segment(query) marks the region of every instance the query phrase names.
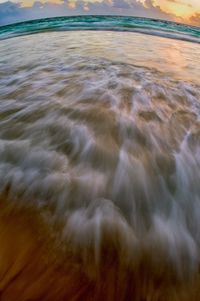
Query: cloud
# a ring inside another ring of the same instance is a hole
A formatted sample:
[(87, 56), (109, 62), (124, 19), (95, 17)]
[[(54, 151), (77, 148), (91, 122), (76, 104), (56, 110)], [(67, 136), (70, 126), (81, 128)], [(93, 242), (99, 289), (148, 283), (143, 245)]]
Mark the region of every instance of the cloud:
[(0, 3), (0, 23), (2, 19), (6, 19), (10, 17), (8, 16), (12, 16), (14, 18), (19, 18), (21, 17), (23, 13), (22, 14), (21, 8), (19, 4), (13, 3), (9, 1), (8, 2), (2, 3)]
[(119, 0), (113, 0), (112, 5), (114, 8), (129, 9), (131, 8), (131, 6), (128, 2)]
[(189, 18), (189, 21), (193, 24), (197, 26), (200, 26), (200, 12), (198, 12), (194, 14)]
[(192, 8), (193, 7), (192, 4), (184, 2), (185, 1), (177, 0), (166, 0), (169, 2), (178, 4), (190, 7)]
[(34, 3), (32, 7), (25, 7), (18, 3), (14, 3), (10, 1), (5, 2), (0, 4), (0, 25), (40, 18), (51, 17), (55, 16), (89, 14), (101, 14), (126, 15), (130, 15), (143, 17), (156, 18), (164, 19), (173, 20), (173, 15), (168, 14), (163, 11), (159, 6), (154, 5), (153, 0), (145, 0), (143, 4), (136, 0), (106, 0), (93, 2), (90, 0), (63, 0), (63, 2), (58, 3), (48, 2), (42, 3), (38, 1)]
[(157, 18), (170, 20), (174, 20), (175, 17), (172, 14), (164, 12), (159, 5), (155, 5), (153, 0), (145, 0), (144, 3), (144, 5), (147, 9), (147, 16), (151, 18)]
[(6, 1), (8, 2), (0, 3), (0, 25), (11, 24), (9, 23), (18, 22), (29, 20), (47, 17), (59, 16), (63, 15), (63, 11), (66, 16), (67, 9), (63, 6), (67, 6), (66, 5), (60, 4), (48, 3), (44, 3), (44, 4), (38, 1), (34, 3), (32, 7), (24, 7), (22, 6), (18, 3), (13, 3), (10, 1)]

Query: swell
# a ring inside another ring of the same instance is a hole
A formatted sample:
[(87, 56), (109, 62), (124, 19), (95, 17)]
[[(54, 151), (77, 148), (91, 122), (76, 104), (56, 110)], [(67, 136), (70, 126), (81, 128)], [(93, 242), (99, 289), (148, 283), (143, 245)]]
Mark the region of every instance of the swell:
[(135, 32), (140, 33), (157, 36), (180, 40), (197, 43), (200, 43), (200, 29), (197, 27), (166, 21), (151, 19), (131, 17), (119, 16), (74, 16), (72, 17), (60, 17), (43, 19), (24, 22), (0, 27), (0, 40), (2, 40), (14, 37), (25, 35), (51, 31), (63, 31), (86, 30), (109, 31)]

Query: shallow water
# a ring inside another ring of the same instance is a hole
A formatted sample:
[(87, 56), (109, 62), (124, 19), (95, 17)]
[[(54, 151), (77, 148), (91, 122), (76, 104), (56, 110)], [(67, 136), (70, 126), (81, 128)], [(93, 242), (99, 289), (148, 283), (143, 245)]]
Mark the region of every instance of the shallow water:
[[(199, 60), (200, 48), (198, 44), (133, 33), (76, 31), (72, 32), (51, 32), (0, 41), (0, 185), (3, 207), (0, 220), (2, 253), (6, 261), (0, 268), (2, 300), (16, 300), (16, 293), (22, 300), (171, 300), (198, 300), (199, 291), (200, 229), (200, 70)], [(10, 248), (17, 248), (15, 253), (10, 255)]]

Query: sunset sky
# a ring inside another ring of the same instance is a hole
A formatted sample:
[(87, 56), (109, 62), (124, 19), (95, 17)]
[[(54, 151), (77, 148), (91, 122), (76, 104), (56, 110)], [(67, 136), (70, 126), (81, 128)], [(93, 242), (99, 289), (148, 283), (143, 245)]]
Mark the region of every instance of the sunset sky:
[(155, 0), (154, 4), (158, 5), (166, 12), (174, 14), (174, 15), (186, 18), (196, 13), (200, 13), (200, 0)]
[(15, 22), (38, 18), (66, 15), (89, 14), (109, 14), (130, 15), (164, 19), (187, 23), (200, 26), (200, 0), (14, 0), (10, 1), (0, 0), (0, 25)]

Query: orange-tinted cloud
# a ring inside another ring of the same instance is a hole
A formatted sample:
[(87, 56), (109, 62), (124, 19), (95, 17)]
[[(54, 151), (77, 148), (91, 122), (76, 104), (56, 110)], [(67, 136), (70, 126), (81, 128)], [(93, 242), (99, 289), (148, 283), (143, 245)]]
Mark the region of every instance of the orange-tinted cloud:
[(182, 18), (187, 22), (188, 18), (192, 15), (197, 13), (200, 12), (200, 1), (198, 0), (154, 0), (154, 5), (156, 4), (160, 5), (161, 9), (168, 13), (170, 13), (177, 17), (181, 17)]
[(74, 1), (68, 1), (67, 5), (69, 9), (75, 9), (76, 7), (76, 2)]
[(191, 23), (192, 24), (197, 25), (195, 26), (200, 26), (200, 12), (198, 12), (196, 13), (189, 18), (189, 20)]
[(42, 0), (38, 1), (30, 0), (22, 0), (23, 2), (14, 3), (9, 1), (0, 4), (0, 24), (3, 24), (39, 18), (49, 17), (65, 15), (90, 14), (130, 15), (142, 17), (156, 18), (161, 19), (174, 20), (183, 22), (187, 22), (191, 24), (199, 25), (200, 10), (191, 13), (185, 18), (176, 16), (175, 12), (173, 13), (167, 10), (164, 4), (171, 2), (172, 4), (188, 0), (162, 0), (162, 2), (159, 0), (92, 0)]

